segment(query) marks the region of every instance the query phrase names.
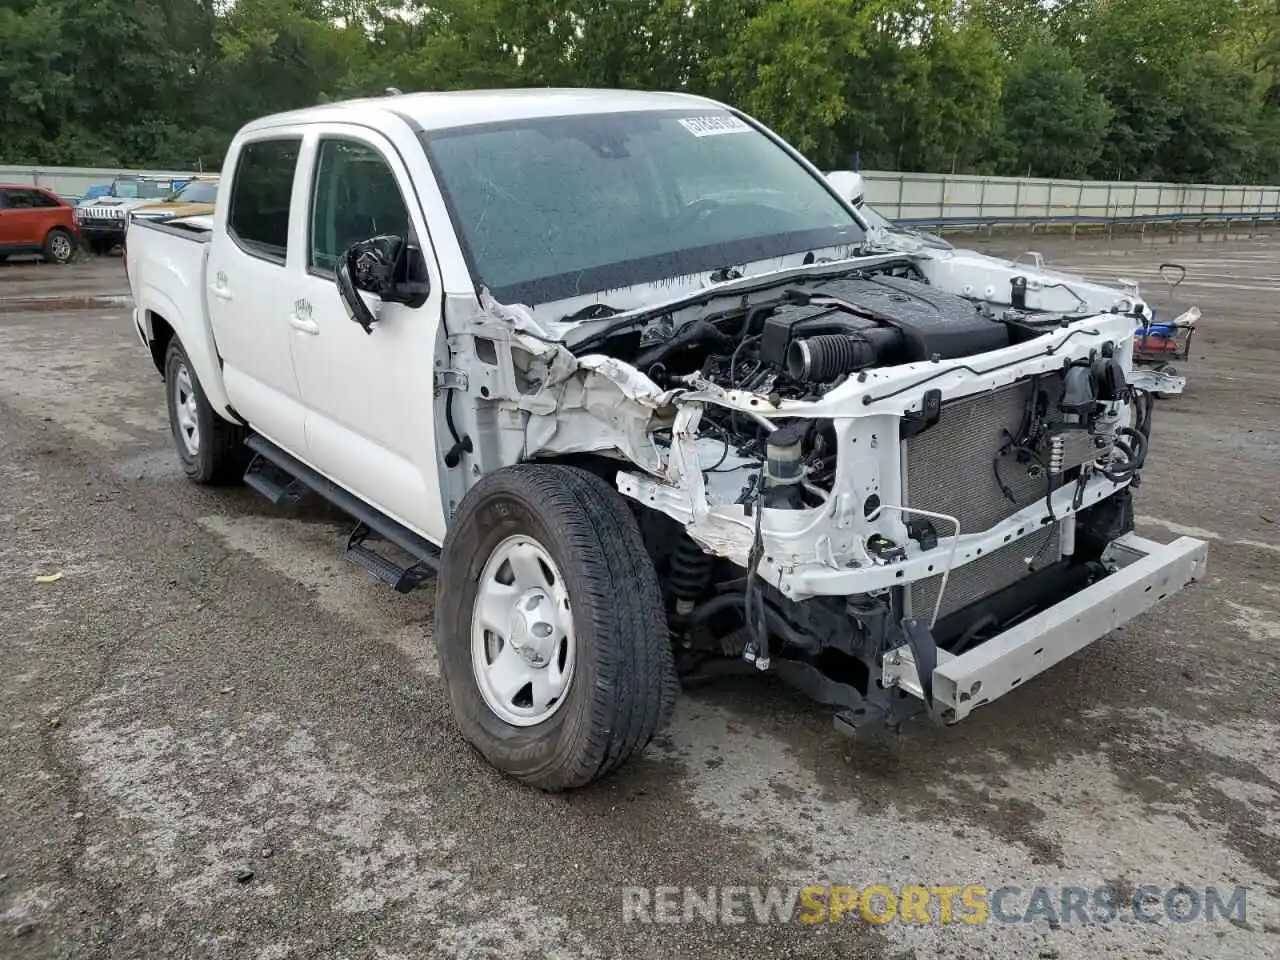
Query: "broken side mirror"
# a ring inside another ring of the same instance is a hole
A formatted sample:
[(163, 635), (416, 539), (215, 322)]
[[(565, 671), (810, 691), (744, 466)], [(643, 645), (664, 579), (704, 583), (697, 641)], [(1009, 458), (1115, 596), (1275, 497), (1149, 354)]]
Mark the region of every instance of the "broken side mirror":
[(361, 291), (373, 294), (383, 302), (398, 303), (415, 308), (425, 304), (429, 291), (429, 281), (424, 257), (419, 247), (399, 236), (383, 235), (354, 243), (339, 255), (335, 270), (335, 279), (339, 295), (350, 318), (370, 335), (379, 318), (361, 295)]
[(830, 185), (847, 201), (856, 207), (860, 207), (864, 201), (865, 189), (865, 181), (861, 174), (855, 171), (843, 170), (837, 170), (826, 173), (826, 178)]

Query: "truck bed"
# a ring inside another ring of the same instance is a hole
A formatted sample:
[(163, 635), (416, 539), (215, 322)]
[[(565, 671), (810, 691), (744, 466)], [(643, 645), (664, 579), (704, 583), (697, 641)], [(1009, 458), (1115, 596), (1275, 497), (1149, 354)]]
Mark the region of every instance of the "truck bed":
[(207, 309), (207, 263), (213, 224), (210, 215), (159, 221), (133, 221), (128, 228), (125, 247), (125, 265), (134, 302), (134, 322), (140, 336), (151, 352), (162, 373), (164, 356), (170, 342), (175, 336), (182, 344), (213, 408), (228, 419), (236, 419), (224, 390), (218, 366), (218, 352)]

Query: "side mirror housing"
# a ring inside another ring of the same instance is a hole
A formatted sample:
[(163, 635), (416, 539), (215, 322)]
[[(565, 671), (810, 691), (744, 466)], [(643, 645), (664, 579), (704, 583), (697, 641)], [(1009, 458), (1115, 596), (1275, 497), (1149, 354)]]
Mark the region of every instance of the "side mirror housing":
[(844, 170), (838, 170), (826, 173), (826, 178), (831, 186), (845, 199), (857, 207), (861, 205), (864, 199), (865, 191), (865, 180), (859, 172)]
[(335, 279), (339, 294), (350, 318), (371, 335), (378, 318), (360, 295), (361, 291), (377, 295), (382, 302), (400, 303), (413, 308), (420, 307), (426, 302), (430, 288), (424, 257), (420, 248), (399, 236), (383, 235), (354, 243), (339, 255), (335, 270)]

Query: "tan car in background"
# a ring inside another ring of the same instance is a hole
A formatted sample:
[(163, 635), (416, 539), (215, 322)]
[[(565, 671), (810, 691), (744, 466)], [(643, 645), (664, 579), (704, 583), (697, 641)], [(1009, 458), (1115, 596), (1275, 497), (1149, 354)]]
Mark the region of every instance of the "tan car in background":
[(131, 219), (140, 220), (151, 220), (210, 214), (213, 212), (218, 189), (219, 180), (218, 176), (198, 176), (188, 181), (182, 187), (160, 201), (139, 206), (131, 212)]

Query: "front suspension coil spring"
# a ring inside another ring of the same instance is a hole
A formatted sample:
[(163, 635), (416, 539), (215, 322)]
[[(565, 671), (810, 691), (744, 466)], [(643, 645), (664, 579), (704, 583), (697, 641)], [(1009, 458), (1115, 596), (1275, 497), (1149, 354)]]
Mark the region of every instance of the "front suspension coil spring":
[(705, 593), (710, 581), (712, 570), (712, 559), (688, 535), (682, 534), (672, 553), (667, 581), (668, 592), (675, 600), (675, 613), (682, 615), (688, 614)]
[(1062, 472), (1065, 460), (1065, 437), (1059, 434), (1050, 438), (1050, 446), (1048, 464), (1048, 471), (1050, 475), (1057, 475)]

